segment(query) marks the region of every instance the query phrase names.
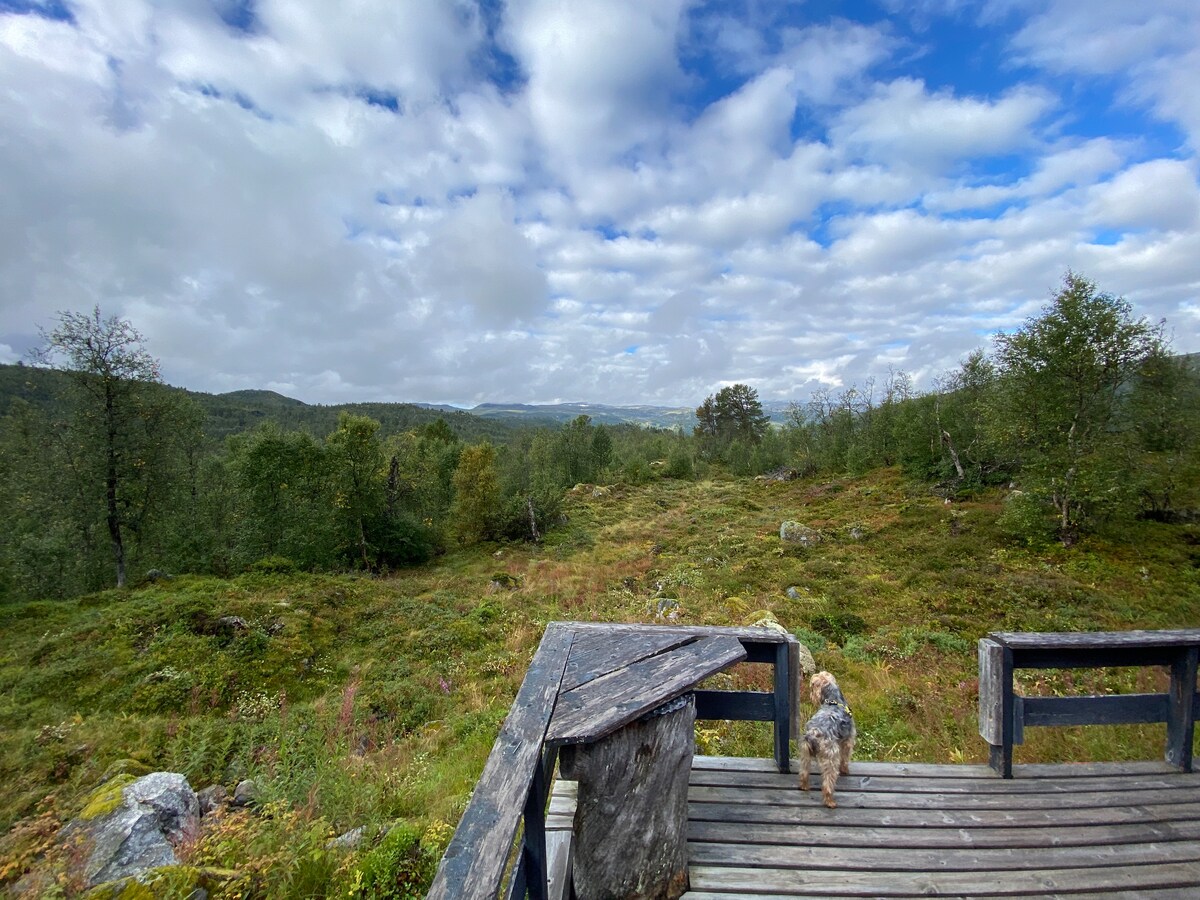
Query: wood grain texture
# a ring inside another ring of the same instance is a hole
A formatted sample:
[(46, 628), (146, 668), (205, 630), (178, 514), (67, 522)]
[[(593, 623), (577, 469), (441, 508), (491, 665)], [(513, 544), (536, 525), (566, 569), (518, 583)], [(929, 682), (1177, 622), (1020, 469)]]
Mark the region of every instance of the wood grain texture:
[(432, 900), (495, 900), (507, 864), (536, 767), (540, 764), (543, 740), (570, 651), (573, 631), (553, 625), (548, 626), (515, 700), (485, 764), (478, 785), (441, 862), (428, 896)]
[(582, 743), (598, 740), (691, 689), (697, 682), (745, 658), (745, 649), (736, 637), (709, 634), (668, 652), (640, 660), (602, 677), (594, 679), (560, 695), (546, 737), (548, 741), (559, 744)]
[(674, 632), (662, 632), (648, 628), (634, 632), (591, 629), (577, 632), (573, 644), (560, 690), (567, 691), (638, 661), (684, 645), (694, 640), (696, 636)]
[(691, 775), (689, 818), (690, 889), (684, 900), (733, 900), (739, 898), (978, 896), (1048, 897), (1067, 896), (1174, 898), (1200, 896), (1200, 776), (1173, 772), (1160, 763), (1059, 765), (1030, 768), (1027, 781), (1001, 780), (988, 767), (923, 764), (853, 763), (851, 774), (838, 780), (838, 809), (824, 809), (818, 796), (799, 793), (792, 777), (771, 772), (771, 761), (697, 757)]
[(1047, 649), (1098, 649), (1144, 647), (1183, 647), (1200, 645), (1200, 629), (1175, 629), (1171, 630), (1135, 630), (1115, 632), (990, 632), (989, 638), (1014, 650)]

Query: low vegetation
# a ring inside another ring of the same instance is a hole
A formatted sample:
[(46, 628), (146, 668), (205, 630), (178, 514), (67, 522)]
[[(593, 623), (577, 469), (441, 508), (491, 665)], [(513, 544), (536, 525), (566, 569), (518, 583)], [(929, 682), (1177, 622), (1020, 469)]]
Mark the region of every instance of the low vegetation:
[[(1200, 620), (1200, 528), (1144, 520), (1118, 534), (1092, 533), (1070, 547), (1011, 541), (1002, 529), (1003, 492), (991, 491), (950, 503), (894, 468), (863, 476), (784, 482), (729, 478), (576, 488), (565, 499), (567, 522), (539, 543), (488, 543), (452, 551), (435, 562), (388, 576), (305, 574), (272, 562), (237, 577), (184, 576), (65, 601), (0, 606), (0, 829), (0, 876), (10, 885), (35, 870), (41, 887), (71, 892), (76, 861), (54, 850), (60, 824), (79, 814), (107, 772), (149, 769), (180, 770), (196, 788), (253, 777), (261, 785), (261, 808), (209, 818), (184, 855), (189, 864), (237, 872), (213, 888), (219, 896), (420, 897), (462, 809), (546, 622), (556, 619), (661, 622), (660, 608), (688, 623), (745, 624), (770, 613), (809, 644), (819, 665), (837, 672), (855, 707), (864, 759), (983, 761), (986, 748), (976, 733), (975, 640), (989, 630), (1183, 627)], [(1039, 729), (1018, 759), (1156, 758), (1161, 752), (1162, 728)], [(770, 755), (764, 726), (705, 722), (697, 732), (701, 752)], [(1120, 671), (1041, 675), (1026, 691), (1129, 689), (1153, 675)], [(805, 548), (779, 542), (779, 525), (786, 520), (804, 521), (822, 540)], [(765, 687), (766, 673), (746, 665), (721, 678), (724, 683)], [(330, 839), (361, 826), (366, 836), (355, 850), (330, 848)]]

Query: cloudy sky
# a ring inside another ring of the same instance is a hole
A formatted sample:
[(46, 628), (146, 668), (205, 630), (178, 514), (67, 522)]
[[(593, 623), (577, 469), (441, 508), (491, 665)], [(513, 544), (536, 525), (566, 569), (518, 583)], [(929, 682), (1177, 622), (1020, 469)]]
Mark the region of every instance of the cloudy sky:
[(796, 0), (13, 0), (0, 0), (0, 362), (21, 359), (59, 310), (101, 310), (133, 321), (171, 383), (211, 392), (265, 387), (308, 401), (582, 401), (692, 405), (727, 383), (749, 382), (764, 400), (799, 400), (902, 368), (924, 387), (995, 333), (1039, 311), (1070, 268), (1131, 301), (1139, 315), (1166, 320), (1178, 351), (1200, 351), (1200, 4), (1194, 0)]

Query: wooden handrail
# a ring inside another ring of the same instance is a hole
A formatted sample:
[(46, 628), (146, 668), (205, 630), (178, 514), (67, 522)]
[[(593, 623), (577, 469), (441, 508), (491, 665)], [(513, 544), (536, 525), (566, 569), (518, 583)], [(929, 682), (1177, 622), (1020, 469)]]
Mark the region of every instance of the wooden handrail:
[[(1152, 631), (1043, 633), (1029, 632), (994, 632), (979, 641), (979, 732), (990, 745), (990, 763), (1002, 777), (1011, 778), (1013, 746), (1022, 743), (1024, 726), (1155, 723), (1167, 723), (1165, 761), (1185, 771), (1191, 771), (1194, 724), (1200, 709), (1200, 693), (1196, 691), (1198, 661), (1200, 657), (1200, 628)], [(1117, 666), (1165, 666), (1170, 670), (1171, 686), (1164, 694), (1023, 698), (1014, 692), (1013, 671), (1018, 668), (1094, 668)]]
[[(576, 635), (592, 635), (598, 632), (684, 636), (690, 639), (718, 635), (734, 638), (742, 643), (746, 660), (775, 665), (774, 691), (770, 693), (747, 691), (695, 691), (697, 717), (775, 722), (775, 759), (782, 772), (789, 768), (788, 741), (794, 726), (798, 701), (793, 674), (798, 671), (797, 639), (788, 634), (757, 628), (726, 628), (691, 626), (608, 625), (595, 623), (550, 622), (488, 758), (469, 803), (442, 860), (427, 897), (431, 900), (497, 900), (509, 875), (506, 897), (544, 900), (546, 893), (546, 857), (544, 819), (559, 742), (547, 738), (559, 693), (587, 682), (594, 674), (574, 666), (568, 683), (563, 684)], [(512, 866), (514, 842), (524, 823), (521, 850)]]
[(494, 900), (498, 894), (530, 790), (542, 760), (542, 748), (573, 638), (573, 630), (553, 623), (546, 630), (511, 709), (494, 744), (470, 802), (445, 853), (428, 895), (429, 900)]

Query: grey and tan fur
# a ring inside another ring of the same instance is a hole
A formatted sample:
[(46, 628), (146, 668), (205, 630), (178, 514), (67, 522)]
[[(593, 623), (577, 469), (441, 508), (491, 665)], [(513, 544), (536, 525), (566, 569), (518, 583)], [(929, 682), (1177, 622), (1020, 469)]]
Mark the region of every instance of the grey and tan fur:
[(832, 809), (837, 806), (834, 793), (839, 774), (847, 774), (856, 736), (855, 724), (850, 710), (832, 674), (822, 670), (811, 677), (809, 687), (810, 697), (817, 710), (806, 724), (799, 746), (800, 789), (808, 791), (810, 761), (815, 756), (822, 774), (822, 792), (824, 805)]

